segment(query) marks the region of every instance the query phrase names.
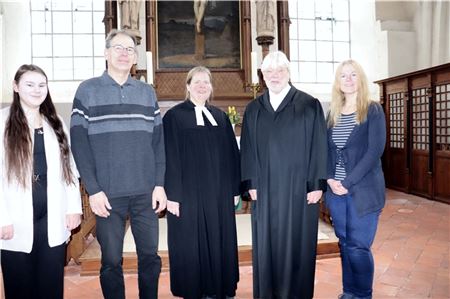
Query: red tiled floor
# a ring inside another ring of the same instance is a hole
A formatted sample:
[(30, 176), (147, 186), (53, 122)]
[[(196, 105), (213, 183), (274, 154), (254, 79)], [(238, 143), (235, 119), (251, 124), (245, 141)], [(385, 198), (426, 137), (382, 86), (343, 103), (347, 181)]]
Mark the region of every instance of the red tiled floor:
[[(450, 243), (449, 226), (450, 206), (411, 195), (395, 191), (387, 190), (387, 204), (380, 217), (379, 227), (373, 247), (375, 263), (374, 299), (395, 298), (415, 299), (430, 298), (446, 299), (450, 298), (449, 253)], [(326, 299), (335, 299), (341, 291), (341, 275), (339, 258), (317, 260), (315, 282), (315, 298)], [(65, 299), (93, 299), (102, 298), (100, 286), (98, 277), (79, 277), (79, 266), (73, 265), (66, 268), (65, 285)], [(240, 267), (240, 279), (236, 297), (246, 299), (252, 298), (252, 266)], [(170, 292), (170, 286), (169, 273), (165, 272), (160, 275), (159, 290), (159, 299), (174, 298)], [(137, 275), (128, 273), (125, 277), (127, 299), (138, 298), (137, 283)]]

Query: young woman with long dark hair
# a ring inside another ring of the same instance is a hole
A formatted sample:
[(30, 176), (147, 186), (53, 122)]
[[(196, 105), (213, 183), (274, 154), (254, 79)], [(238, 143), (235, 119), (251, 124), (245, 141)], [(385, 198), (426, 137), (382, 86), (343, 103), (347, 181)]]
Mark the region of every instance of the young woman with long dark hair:
[(36, 65), (22, 65), (16, 72), (13, 83), (13, 100), (11, 106), (1, 110), (0, 134), (3, 138), (3, 144), (0, 148), (2, 191), (0, 197), (0, 238), (1, 260), (6, 299), (13, 298), (63, 298), (63, 287), (65, 256), (65, 245), (71, 231), (79, 225), (81, 220), (81, 202), (77, 171), (71, 154), (68, 135), (63, 122), (57, 114), (48, 89), (48, 80), (43, 70)]

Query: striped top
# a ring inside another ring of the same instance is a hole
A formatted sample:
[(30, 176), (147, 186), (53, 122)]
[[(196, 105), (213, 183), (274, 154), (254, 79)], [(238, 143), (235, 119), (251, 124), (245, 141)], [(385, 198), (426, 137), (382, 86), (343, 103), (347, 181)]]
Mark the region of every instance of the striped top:
[(337, 147), (337, 157), (335, 173), (335, 179), (341, 181), (345, 179), (346, 175), (345, 164), (340, 150), (346, 145), (348, 138), (353, 130), (356, 124), (356, 113), (352, 113), (350, 114), (341, 114), (338, 122), (332, 130), (332, 139)]
[(73, 154), (82, 179), (89, 194), (95, 194), (101, 191), (105, 192), (108, 197), (116, 197), (131, 196), (151, 193), (155, 185), (164, 187), (165, 163), (165, 155), (161, 116), (155, 92), (151, 86), (130, 77), (120, 86), (106, 71), (102, 76), (90, 79), (81, 83), (75, 95), (71, 118), (71, 140)]

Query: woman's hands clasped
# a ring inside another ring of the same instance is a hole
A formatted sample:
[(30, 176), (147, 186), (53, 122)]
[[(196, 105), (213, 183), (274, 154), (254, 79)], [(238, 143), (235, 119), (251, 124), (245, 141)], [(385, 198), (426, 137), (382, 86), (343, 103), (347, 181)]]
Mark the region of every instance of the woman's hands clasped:
[(341, 181), (336, 180), (332, 179), (328, 179), (327, 182), (331, 189), (334, 194), (339, 195), (344, 195), (348, 193), (348, 190), (342, 185)]

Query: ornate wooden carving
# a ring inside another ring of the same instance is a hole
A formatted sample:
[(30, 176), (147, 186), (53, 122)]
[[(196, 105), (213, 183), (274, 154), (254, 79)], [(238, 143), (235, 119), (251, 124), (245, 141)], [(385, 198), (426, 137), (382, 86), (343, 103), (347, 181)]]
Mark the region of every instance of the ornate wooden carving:
[(262, 48), (262, 55), (263, 59), (269, 52), (269, 48), (271, 44), (272, 46), (274, 39), (274, 37), (270, 36), (259, 36), (261, 37), (257, 37), (256, 39), (258, 43)]
[[(251, 43), (251, 13), (249, 1), (240, 1), (240, 10), (241, 50), (241, 67), (238, 69), (215, 69), (211, 70), (213, 75), (214, 95), (215, 102), (232, 98), (238, 100), (243, 100), (250, 101), (252, 98), (251, 90), (247, 87), (251, 77), (251, 67), (250, 63)], [(185, 79), (189, 69), (158, 69), (156, 43), (157, 31), (157, 1), (146, 2), (147, 50), (151, 50), (154, 54), (153, 56), (155, 71), (155, 83), (154, 85), (159, 101), (170, 101), (183, 100), (185, 95)]]
[[(241, 56), (241, 67), (235, 70), (223, 69), (216, 69), (212, 71), (214, 79), (214, 94), (216, 102), (223, 100), (235, 99), (249, 101), (253, 98), (249, 85), (251, 78), (251, 67), (250, 54), (252, 50), (251, 15), (251, 1), (240, 1)], [(163, 101), (170, 101), (176, 99), (180, 100), (184, 99), (185, 79), (188, 69), (178, 70), (166, 70), (158, 69), (157, 56), (157, 1), (145, 1), (146, 47), (146, 51), (152, 51), (153, 55), (154, 77), (155, 89), (159, 98)], [(288, 1), (277, 1), (278, 46), (289, 58), (289, 24)], [(105, 33), (117, 27), (118, 22), (117, 1), (108, 1), (105, 1)], [(146, 76), (145, 70), (134, 70), (139, 79), (142, 75)]]

